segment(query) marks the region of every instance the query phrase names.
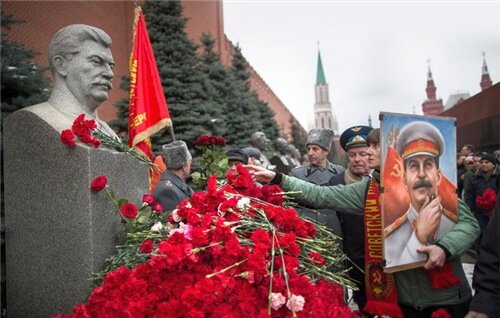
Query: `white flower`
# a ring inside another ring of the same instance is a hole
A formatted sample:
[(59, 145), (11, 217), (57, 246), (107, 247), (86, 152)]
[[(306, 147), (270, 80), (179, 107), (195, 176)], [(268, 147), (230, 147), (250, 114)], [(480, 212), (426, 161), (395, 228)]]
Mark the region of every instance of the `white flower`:
[(178, 215), (178, 209), (174, 209), (171, 214), (172, 214), (173, 218), (174, 221), (178, 223), (179, 222), (183, 219)]
[(271, 293), (271, 306), (274, 310), (278, 310), (284, 303), (285, 305), (286, 300), (285, 296), (284, 296), (280, 293)]
[(160, 232), (164, 227), (162, 223), (160, 222), (155, 222), (153, 226), (151, 227), (151, 231), (156, 232)]
[(250, 199), (247, 197), (243, 197), (237, 202), (236, 207), (241, 211), (247, 211), (250, 206)]
[(184, 237), (189, 240), (192, 240), (192, 225), (188, 224), (183, 224), (185, 223), (181, 222), (179, 223), (179, 227), (175, 229), (173, 229), (169, 232), (168, 237), (172, 236), (175, 233), (179, 233), (183, 234)]
[(305, 301), (304, 297), (299, 295), (299, 296), (292, 294), (292, 295), (288, 301), (287, 301), (286, 305), (288, 309), (294, 312), (298, 312), (303, 310), (303, 307), (305, 303)]

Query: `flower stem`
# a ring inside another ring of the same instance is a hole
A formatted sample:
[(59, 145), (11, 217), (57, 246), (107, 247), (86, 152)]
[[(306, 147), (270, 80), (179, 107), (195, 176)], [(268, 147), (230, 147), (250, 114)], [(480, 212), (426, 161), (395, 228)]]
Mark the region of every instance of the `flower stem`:
[(209, 274), (204, 277), (209, 278), (211, 278), (215, 276), (223, 273), (227, 271), (232, 268), (236, 267), (243, 263), (247, 261), (247, 259), (244, 259), (221, 270), (217, 272), (210, 274)]

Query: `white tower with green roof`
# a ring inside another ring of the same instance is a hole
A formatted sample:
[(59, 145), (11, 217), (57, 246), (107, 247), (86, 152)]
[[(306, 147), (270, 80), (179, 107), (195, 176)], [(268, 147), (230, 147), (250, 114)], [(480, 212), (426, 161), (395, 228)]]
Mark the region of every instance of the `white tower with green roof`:
[(315, 103), (314, 107), (315, 119), (315, 128), (327, 128), (333, 130), (335, 134), (335, 136), (339, 136), (338, 123), (336, 117), (333, 113), (331, 104), (329, 98), (329, 87), (326, 81), (319, 49), (318, 50), (317, 75), (315, 90)]

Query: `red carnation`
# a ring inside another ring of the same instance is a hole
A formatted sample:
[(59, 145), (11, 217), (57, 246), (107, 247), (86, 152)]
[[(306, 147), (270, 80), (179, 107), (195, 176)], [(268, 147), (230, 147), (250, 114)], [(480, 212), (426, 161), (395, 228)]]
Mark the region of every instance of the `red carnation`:
[(487, 188), (483, 193), (483, 194), (477, 197), (476, 198), (476, 204), (479, 208), (484, 209), (487, 211), (490, 216), (495, 206), (496, 200), (496, 196), (495, 191), (491, 188)]
[(92, 144), (94, 148), (99, 148), (99, 147), (101, 143), (101, 141), (97, 138), (92, 138), (90, 143)]
[(156, 201), (153, 195), (149, 194), (144, 194), (142, 200), (145, 203), (150, 206), (152, 206), (154, 205)]
[(451, 316), (448, 311), (443, 308), (439, 308), (431, 314), (431, 318), (451, 318)]
[(97, 192), (101, 191), (102, 190), (106, 187), (107, 183), (107, 179), (106, 176), (102, 175), (97, 177), (91, 182), (90, 186), (92, 191)]
[(322, 257), (320, 253), (316, 252), (310, 252), (308, 255), (311, 260), (310, 261), (311, 264), (324, 265), (325, 265), (325, 261), (323, 257)]
[(148, 239), (144, 241), (143, 241), (139, 247), (140, 252), (144, 254), (148, 254), (152, 252), (154, 245), (152, 241), (153, 240)]
[(124, 204), (120, 209), (121, 214), (125, 217), (131, 219), (136, 217), (138, 213), (138, 209), (137, 208), (133, 203), (127, 202), (129, 203)]
[(161, 213), (165, 211), (165, 210), (164, 206), (160, 203), (155, 203), (153, 207), (153, 210), (156, 212)]
[(76, 146), (75, 139), (75, 137), (71, 130), (68, 129), (63, 131), (62, 132), (60, 137), (63, 144), (67, 146), (72, 148)]

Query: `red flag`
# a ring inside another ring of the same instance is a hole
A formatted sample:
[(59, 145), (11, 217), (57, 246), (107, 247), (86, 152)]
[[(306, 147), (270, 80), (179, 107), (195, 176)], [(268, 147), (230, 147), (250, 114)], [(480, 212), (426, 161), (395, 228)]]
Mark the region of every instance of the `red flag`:
[(139, 148), (152, 160), (152, 152), (150, 136), (162, 129), (171, 125), (171, 121), (160, 78), (156, 64), (144, 17), (141, 9), (138, 5), (135, 12), (133, 50), (130, 59), (130, 97), (129, 120), (129, 146)]

